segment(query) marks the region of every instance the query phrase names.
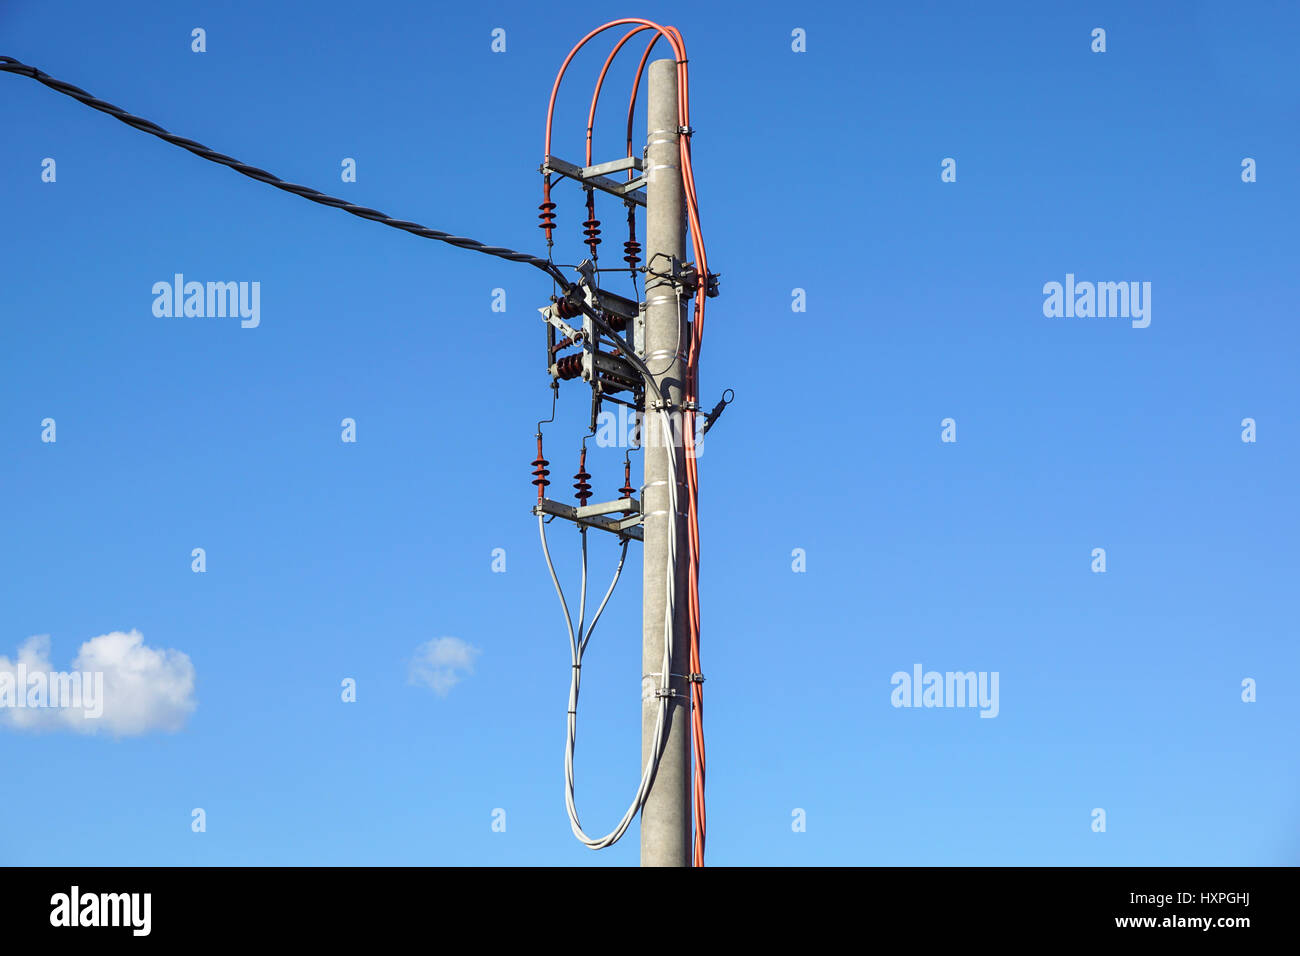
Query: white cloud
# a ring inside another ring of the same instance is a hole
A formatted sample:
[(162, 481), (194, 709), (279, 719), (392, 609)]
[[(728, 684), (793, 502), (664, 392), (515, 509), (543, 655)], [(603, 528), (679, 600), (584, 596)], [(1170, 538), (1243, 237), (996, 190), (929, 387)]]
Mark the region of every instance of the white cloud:
[[(188, 655), (176, 650), (147, 647), (139, 630), (100, 635), (82, 644), (67, 673), (90, 676), (94, 680), (84, 686), (88, 695), (94, 685), (103, 688), (97, 700), (86, 696), (78, 706), (17, 707), (10, 701), (0, 706), (0, 724), (22, 730), (44, 731), (65, 730), (90, 734), (104, 732), (119, 736), (133, 736), (155, 731), (178, 731), (196, 707), (194, 667)], [(0, 688), (7, 684), (21, 697), (24, 688), (18, 687), (18, 665), (24, 665), (30, 691), (32, 674), (54, 674), (50, 659), (50, 637), (43, 635), (30, 638), (19, 647), (16, 661), (0, 655)]]
[(482, 652), (463, 640), (453, 637), (441, 637), (424, 642), (418, 648), (410, 666), (409, 683), (426, 685), (440, 696), (445, 697), (454, 686), (465, 676), (473, 673), (473, 661)]

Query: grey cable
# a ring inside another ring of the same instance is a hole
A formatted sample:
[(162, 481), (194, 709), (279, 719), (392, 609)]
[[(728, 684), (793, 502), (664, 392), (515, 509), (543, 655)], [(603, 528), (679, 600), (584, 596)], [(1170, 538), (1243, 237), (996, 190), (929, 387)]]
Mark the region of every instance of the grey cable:
[[(571, 648), (571, 678), (568, 709), (565, 757), (566, 805), (572, 831), (579, 840), (591, 849), (604, 849), (620, 840), (643, 805), (657, 770), (665, 735), (671, 688), (671, 665), (674, 643), (675, 574), (676, 535), (669, 535), (666, 575), (666, 609), (664, 627), (664, 653), (661, 665), (654, 740), (651, 752), (645, 762), (637, 790), (630, 805), (613, 830), (599, 839), (591, 837), (582, 829), (576, 806), (574, 768), (576, 745), (576, 721), (582, 658), (587, 643), (621, 573), (627, 546), (626, 538), (614, 578), (585, 635), (579, 628), (576, 638), (571, 615), (548, 548), (543, 513), (538, 513), (539, 535), (548, 570), (562, 607)], [(676, 464), (674, 455), (669, 455), (669, 492), (671, 513), (676, 514), (678, 506), (676, 490)], [(586, 573), (586, 532), (582, 536), (582, 591), (579, 605), (585, 609)], [(672, 439), (668, 413), (661, 410), (660, 419), (670, 448)]]

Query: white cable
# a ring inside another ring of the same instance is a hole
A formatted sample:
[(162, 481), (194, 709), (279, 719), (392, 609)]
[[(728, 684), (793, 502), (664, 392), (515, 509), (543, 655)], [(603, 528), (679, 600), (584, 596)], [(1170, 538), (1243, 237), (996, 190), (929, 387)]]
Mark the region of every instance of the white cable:
[[(580, 824), (575, 802), (574, 758), (576, 747), (576, 717), (582, 657), (595, 626), (619, 579), (627, 547), (626, 539), (613, 580), (587, 630), (583, 633), (586, 596), (586, 532), (582, 529), (582, 584), (579, 625), (576, 637), (571, 616), (549, 552), (543, 514), (538, 514), (539, 534), (548, 569), (562, 606), (571, 648), (571, 673), (565, 755), (566, 807), (574, 835), (590, 849), (602, 849), (612, 845), (620, 839), (644, 803), (658, 766), (670, 700), (675, 602), (675, 575), (677, 496), (676, 456), (669, 410), (661, 407), (658, 411), (663, 428), (668, 457), (669, 517), (675, 522), (668, 539), (664, 641), (653, 749), (645, 764), (634, 799), (614, 830), (602, 837), (594, 839), (587, 835)], [(652, 379), (648, 379), (650, 386), (657, 392)]]

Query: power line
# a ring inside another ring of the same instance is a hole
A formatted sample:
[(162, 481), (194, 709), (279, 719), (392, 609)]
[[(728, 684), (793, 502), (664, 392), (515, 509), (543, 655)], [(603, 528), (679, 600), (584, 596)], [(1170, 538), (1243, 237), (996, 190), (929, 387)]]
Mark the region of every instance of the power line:
[[(244, 163), (194, 141), (171, 133), (159, 125), (98, 98), (76, 86), (53, 77), (12, 57), (0, 55), (0, 71), (29, 77), (56, 91), (117, 119), (127, 125), (180, 147), (206, 160), (225, 166), (247, 177), (320, 204), (421, 237), (447, 243), (463, 249), (533, 266), (550, 276), (567, 296), (578, 288), (548, 259), (440, 231), (409, 221), (396, 219), (376, 210), (357, 205), (308, 187), (287, 182), (264, 170)], [(621, 346), (626, 354), (632, 351), (624, 340), (588, 305), (578, 299), (574, 304), (589, 317), (600, 331)], [(648, 375), (633, 353), (627, 359)]]
[(396, 219), (382, 212), (330, 196), (310, 187), (284, 181), (268, 171), (249, 165), (197, 142), (171, 133), (159, 125), (98, 98), (86, 91), (8, 56), (0, 56), (0, 71), (29, 77), (96, 110), (107, 114), (127, 125), (184, 149), (203, 159), (228, 167), (240, 174), (319, 204), (339, 209), (350, 214), (419, 236), (510, 261), (529, 264), (553, 276), (564, 286), (568, 286), (567, 281), (553, 273), (554, 268), (547, 259), (499, 246), (491, 246), (470, 238), (458, 236), (409, 221)]

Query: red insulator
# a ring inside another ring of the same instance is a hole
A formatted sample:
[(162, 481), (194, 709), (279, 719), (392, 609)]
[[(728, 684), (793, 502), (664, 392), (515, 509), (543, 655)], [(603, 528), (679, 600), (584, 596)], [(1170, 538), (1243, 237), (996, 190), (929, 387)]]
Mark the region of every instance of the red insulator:
[(563, 380), (570, 380), (576, 378), (582, 374), (582, 352), (562, 357), (556, 362), (557, 376)]
[(556, 311), (561, 318), (568, 319), (573, 318), (581, 314), (581, 308), (565, 299), (562, 298), (557, 300), (555, 305)]
[(543, 457), (542, 444), (540, 433), (537, 437), (537, 457), (532, 463), (534, 469), (532, 473), (535, 477), (532, 483), (537, 486), (538, 498), (539, 502), (544, 498), (544, 487), (550, 484), (548, 479), (549, 471), (546, 466), (550, 463)]
[(589, 479), (593, 476), (586, 472), (585, 465), (586, 450), (583, 446), (580, 455), (579, 471), (573, 476), (576, 480), (574, 486), (577, 492), (575, 496), (581, 505), (585, 504), (592, 495)]
[[(625, 459), (625, 476), (624, 485), (619, 489), (620, 497), (630, 499), (634, 493), (636, 489), (631, 486), (630, 467), (630, 460)], [(628, 508), (623, 510), (623, 515), (629, 515), (633, 513), (632, 509)]]
[(548, 242), (552, 239), (552, 231), (555, 225), (555, 215), (554, 211), (556, 204), (548, 200), (539, 205), (540, 212), (539, 219), (543, 220), (539, 223), (539, 227), (545, 230)]
[(640, 255), (642, 247), (636, 237), (636, 227), (635, 208), (629, 203), (627, 207), (628, 240), (624, 242), (624, 261), (628, 263), (630, 271), (635, 272), (637, 266), (641, 260)]
[(630, 481), (630, 461), (625, 461), (625, 479), (624, 484), (619, 490), (621, 497), (630, 498), (636, 489), (631, 486)]
[(596, 247), (600, 244), (600, 221), (595, 216), (594, 194), (588, 189), (587, 196), (587, 205), (588, 219), (583, 223), (586, 242), (590, 248), (594, 260), (597, 253)]
[(544, 190), (543, 202), (539, 205), (541, 221), (539, 225), (545, 232), (548, 245), (552, 243), (552, 231), (555, 225), (555, 216), (554, 212), (556, 205), (551, 199), (551, 183), (548, 175), (544, 180)]

